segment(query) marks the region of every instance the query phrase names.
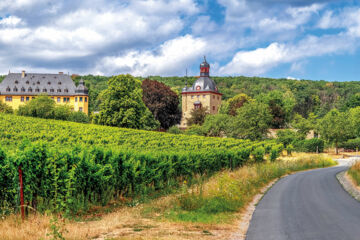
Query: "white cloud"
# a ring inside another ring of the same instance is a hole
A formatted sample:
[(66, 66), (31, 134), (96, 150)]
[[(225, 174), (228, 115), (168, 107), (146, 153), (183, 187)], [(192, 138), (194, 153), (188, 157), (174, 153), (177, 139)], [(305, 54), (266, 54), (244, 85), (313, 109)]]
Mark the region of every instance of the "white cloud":
[(176, 75), (180, 72), (185, 72), (185, 69), (178, 69), (202, 57), (206, 51), (207, 46), (205, 41), (199, 38), (195, 38), (190, 35), (185, 36), (167, 41), (154, 51), (132, 51), (124, 55), (106, 57), (99, 62), (97, 66), (97, 73), (107, 74), (112, 73), (130, 73), (137, 76), (160, 75), (169, 75), (173, 74)]
[(15, 16), (11, 16), (1, 19), (0, 20), (0, 26), (10, 27), (14, 27), (18, 25), (23, 24), (22, 19)]
[(250, 51), (241, 51), (237, 53), (229, 63), (219, 69), (219, 73), (222, 74), (232, 75), (237, 74), (260, 75), (266, 72), (270, 69), (283, 63), (289, 63), (310, 57), (321, 56), (328, 54), (337, 54), (352, 51), (356, 49), (356, 39), (350, 37), (349, 35), (340, 33), (339, 35), (328, 35), (320, 37), (310, 36), (300, 41), (296, 44), (273, 43), (265, 48), (260, 48)]

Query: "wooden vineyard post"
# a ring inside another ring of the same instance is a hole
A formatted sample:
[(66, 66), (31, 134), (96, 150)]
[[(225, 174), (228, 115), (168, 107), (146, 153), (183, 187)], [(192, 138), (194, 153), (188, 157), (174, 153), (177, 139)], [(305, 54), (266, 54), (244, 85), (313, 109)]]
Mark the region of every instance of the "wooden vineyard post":
[(23, 222), (25, 218), (24, 206), (24, 202), (23, 187), (23, 176), (21, 166), (20, 165), (18, 171), (19, 173), (20, 192), (20, 203), (21, 215)]

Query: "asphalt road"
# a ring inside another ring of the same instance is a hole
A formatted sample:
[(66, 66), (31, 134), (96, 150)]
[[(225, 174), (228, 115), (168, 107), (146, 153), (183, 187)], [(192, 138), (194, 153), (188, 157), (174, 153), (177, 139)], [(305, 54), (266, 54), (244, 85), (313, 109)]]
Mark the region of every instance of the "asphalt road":
[(360, 203), (351, 197), (341, 186), (335, 176), (337, 173), (347, 168), (342, 166), (296, 173), (281, 179), (267, 192), (257, 206), (251, 221), (246, 240), (354, 240), (360, 240)]

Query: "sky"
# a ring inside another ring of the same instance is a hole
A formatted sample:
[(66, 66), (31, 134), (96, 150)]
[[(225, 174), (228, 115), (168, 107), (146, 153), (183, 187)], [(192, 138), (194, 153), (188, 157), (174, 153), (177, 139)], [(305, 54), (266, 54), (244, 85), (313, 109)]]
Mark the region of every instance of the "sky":
[(128, 73), (137, 76), (184, 76), (188, 68), (188, 75), (198, 75), (200, 63), (205, 55), (211, 66), (211, 76), (250, 76), (337, 81), (360, 81), (360, 1), (319, 0), (150, 0), (1, 0), (0, 5), (0, 73), (17, 72), (55, 73), (60, 71), (72, 74), (116, 75)]

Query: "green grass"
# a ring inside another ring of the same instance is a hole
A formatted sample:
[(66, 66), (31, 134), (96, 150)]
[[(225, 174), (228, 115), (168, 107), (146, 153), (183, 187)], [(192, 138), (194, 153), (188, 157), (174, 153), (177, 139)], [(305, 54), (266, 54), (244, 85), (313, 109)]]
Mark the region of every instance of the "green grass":
[(261, 188), (265, 186), (270, 182), (280, 177), (293, 172), (316, 168), (329, 167), (337, 164), (332, 159), (319, 156), (308, 156), (310, 157), (289, 161), (279, 161), (268, 163), (261, 163), (243, 167), (233, 172), (224, 172), (215, 176), (213, 180), (206, 184), (195, 190), (187, 190), (174, 202), (174, 206), (164, 215), (170, 219), (176, 221), (211, 223), (219, 223), (228, 222), (232, 219), (233, 213), (242, 210), (247, 204), (251, 202), (254, 196), (259, 193)]

